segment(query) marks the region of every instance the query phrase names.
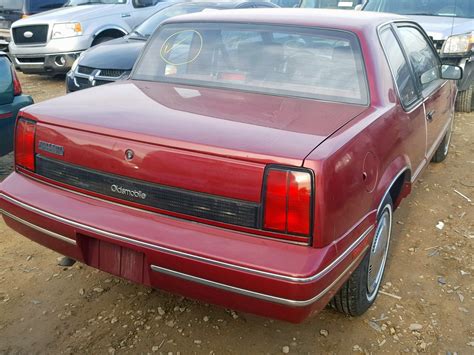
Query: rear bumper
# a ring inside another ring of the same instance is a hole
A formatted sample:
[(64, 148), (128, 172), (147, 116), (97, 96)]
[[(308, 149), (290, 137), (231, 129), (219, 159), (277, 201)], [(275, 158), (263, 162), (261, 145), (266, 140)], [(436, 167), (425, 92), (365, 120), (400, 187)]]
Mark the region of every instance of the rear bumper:
[(14, 127), (17, 114), (20, 109), (33, 103), (31, 96), (23, 95), (18, 95), (20, 96), (15, 96), (13, 102), (9, 104), (5, 105), (0, 105), (0, 157), (12, 151), (13, 149), (13, 143)]
[[(334, 245), (318, 249), (258, 238), (240, 233), (175, 219), (107, 202), (53, 187), (13, 172), (1, 185), (0, 209), (7, 224), (25, 236), (49, 248), (103, 270), (147, 285), (238, 310), (293, 322), (300, 322), (313, 313), (321, 310), (357, 266), (368, 248), (374, 230), (368, 221), (363, 222), (347, 235), (347, 240), (352, 242), (343, 253), (337, 253)], [(124, 270), (123, 264), (135, 266)], [(98, 254), (103, 263), (98, 262)], [(122, 255), (128, 255), (125, 261)]]

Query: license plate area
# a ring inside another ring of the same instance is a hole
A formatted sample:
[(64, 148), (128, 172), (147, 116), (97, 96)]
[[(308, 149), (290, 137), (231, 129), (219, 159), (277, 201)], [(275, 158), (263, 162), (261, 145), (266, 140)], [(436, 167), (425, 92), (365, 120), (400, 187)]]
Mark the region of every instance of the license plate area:
[(145, 254), (116, 244), (84, 235), (78, 234), (77, 238), (81, 247), (85, 263), (90, 266), (106, 272), (129, 280), (133, 282), (147, 284), (148, 275), (147, 264)]

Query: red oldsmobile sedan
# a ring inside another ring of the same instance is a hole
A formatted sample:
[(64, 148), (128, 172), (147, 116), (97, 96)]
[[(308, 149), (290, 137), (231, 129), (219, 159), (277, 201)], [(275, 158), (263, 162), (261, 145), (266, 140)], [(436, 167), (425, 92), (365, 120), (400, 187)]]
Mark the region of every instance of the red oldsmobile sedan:
[(383, 14), (297, 9), (270, 9), (203, 13), (175, 18), (166, 22), (150, 39), (129, 80), (87, 90), (29, 107), (21, 112), (16, 125), (15, 171), (1, 184), (0, 207), (6, 223), (21, 234), (49, 248), (101, 270), (143, 284), (239, 310), (298, 323), (329, 304), (348, 315), (361, 315), (375, 300), (384, 273), (391, 232), (393, 211), (410, 192), (411, 186), (430, 161), (443, 161), (449, 150), (457, 85), (448, 79), (459, 79), (463, 72), (457, 67), (442, 65), (428, 37), (418, 25), (402, 17)]

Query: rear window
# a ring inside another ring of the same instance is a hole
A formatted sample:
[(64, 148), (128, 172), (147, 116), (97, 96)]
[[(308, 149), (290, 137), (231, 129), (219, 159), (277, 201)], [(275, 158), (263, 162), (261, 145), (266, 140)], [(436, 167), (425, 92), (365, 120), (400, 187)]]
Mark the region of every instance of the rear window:
[(0, 0), (0, 9), (2, 8), (10, 10), (22, 10), (23, 8), (23, 0)]
[(64, 5), (66, 1), (64, 0), (26, 0), (25, 5), (25, 9), (27, 13), (36, 13), (51, 10), (57, 8), (58, 8)]
[(242, 90), (274, 95), (293, 96), (339, 102), (361, 104), (368, 104), (368, 95), (365, 74), (360, 47), (356, 36), (351, 33), (334, 30), (261, 25), (218, 23), (202, 23), (200, 24), (171, 24), (163, 26), (151, 39), (133, 74), (133, 79), (140, 80), (167, 82), (200, 86)]

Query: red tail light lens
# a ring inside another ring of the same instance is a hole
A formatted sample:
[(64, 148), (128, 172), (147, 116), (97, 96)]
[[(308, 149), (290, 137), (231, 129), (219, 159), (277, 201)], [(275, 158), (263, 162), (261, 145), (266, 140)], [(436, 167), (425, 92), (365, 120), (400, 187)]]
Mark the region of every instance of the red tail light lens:
[(266, 170), (266, 178), (263, 225), (264, 229), (290, 234), (303, 235), (309, 236), (311, 227), (312, 202), (313, 188), (312, 175), (309, 171), (278, 168), (271, 168)]
[(14, 96), (18, 96), (22, 94), (22, 88), (19, 80), (15, 70), (12, 68), (13, 85), (14, 91)]
[(18, 118), (17, 122), (15, 134), (15, 164), (22, 167), (32, 171), (36, 170), (35, 169), (35, 132), (36, 126), (34, 122), (22, 118)]

